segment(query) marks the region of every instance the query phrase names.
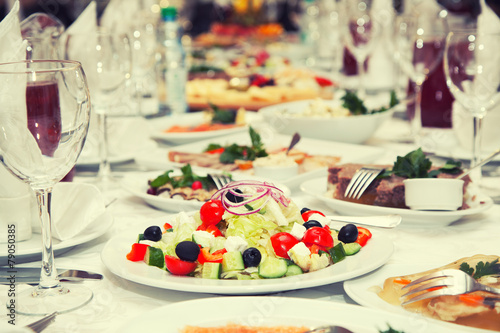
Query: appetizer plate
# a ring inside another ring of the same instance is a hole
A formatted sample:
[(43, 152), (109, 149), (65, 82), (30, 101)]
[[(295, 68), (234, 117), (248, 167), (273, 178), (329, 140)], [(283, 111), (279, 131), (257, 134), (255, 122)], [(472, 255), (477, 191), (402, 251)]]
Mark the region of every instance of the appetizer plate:
[[(182, 210), (186, 211), (197, 210), (202, 206), (203, 202), (196, 200), (189, 200), (175, 199), (163, 196), (159, 196), (147, 194), (148, 184), (148, 180), (154, 179), (166, 171), (158, 171), (154, 172), (135, 174), (127, 174), (120, 182), (122, 187), (134, 195), (144, 200), (148, 204), (156, 208), (167, 211), (173, 211), (177, 212)], [(291, 193), (289, 188), (282, 184), (273, 183), (284, 192), (285, 196), (289, 197)], [(236, 176), (234, 180), (266, 180), (251, 176), (240, 177)], [(180, 170), (174, 170), (171, 176), (181, 175)], [(206, 175), (207, 172), (198, 172), (197, 175)]]
[[(113, 216), (106, 212), (96, 218), (92, 225), (73, 238), (61, 241), (53, 238), (53, 249), (56, 255), (63, 253), (78, 245), (91, 241), (103, 235), (111, 226), (113, 222)], [(33, 233), (32, 237), (28, 240), (19, 242), (16, 243), (16, 263), (31, 261), (41, 259), (41, 255), (42, 247), (41, 234), (37, 233)], [(0, 252), (0, 265), (6, 265), (8, 257), (6, 252)]]
[[(302, 138), (295, 148), (311, 155), (324, 155), (339, 156), (341, 159), (341, 163), (357, 162), (358, 163), (369, 163), (384, 152), (382, 148), (325, 141), (307, 138)], [(219, 137), (208, 140), (204, 140), (189, 144), (177, 146), (170, 150), (175, 151), (194, 153), (201, 153), (211, 143), (217, 143), (223, 145), (228, 145), (235, 143), (246, 145), (250, 145), (250, 137), (248, 133), (240, 133), (234, 135)], [(168, 149), (161, 149), (159, 148), (153, 151), (140, 153), (135, 158), (136, 163), (142, 166), (156, 170), (182, 166), (184, 164), (173, 162), (168, 160)], [(273, 132), (267, 132), (261, 135), (265, 147), (272, 149), (276, 147), (288, 147), (292, 137), (288, 135), (277, 134)], [(327, 167), (320, 168), (280, 181), (282, 183), (290, 188), (298, 186), (305, 180), (327, 174)], [(201, 168), (192, 165), (193, 171)], [(240, 172), (233, 172), (234, 176)], [(211, 172), (215, 172), (212, 168)]]
[(161, 269), (147, 265), (143, 262), (132, 262), (126, 259), (126, 254), (130, 252), (131, 246), (138, 234), (143, 232), (150, 225), (162, 225), (167, 221), (163, 218), (149, 221), (139, 226), (134, 230), (128, 230), (110, 239), (105, 246), (101, 254), (101, 258), (106, 267), (113, 273), (127, 280), (152, 287), (190, 292), (238, 295), (247, 295), (271, 293), (313, 287), (342, 281), (362, 275), (379, 267), (388, 261), (394, 250), (392, 241), (382, 233), (376, 230), (372, 230), (373, 236), (364, 248), (357, 254), (329, 267), (313, 272), (285, 278), (253, 280), (218, 280), (204, 279), (185, 276), (174, 276)]
[[(315, 327), (323, 325), (339, 325), (358, 333), (377, 333), (391, 328), (408, 333), (422, 332), (423, 327), (403, 316), (374, 309), (322, 300), (275, 296), (263, 297), (248, 297), (213, 297), (175, 303), (160, 307), (131, 320), (118, 331), (134, 333), (146, 328), (156, 331), (182, 332), (186, 326), (212, 327), (224, 326), (230, 323), (251, 326), (278, 326)], [(452, 330), (431, 325), (425, 327), (426, 332), (435, 332), (452, 333)], [(215, 311), (207, 311), (207, 309), (218, 309)]]
[[(437, 266), (433, 266), (422, 264), (388, 264), (375, 271), (370, 274), (344, 282), (344, 289), (348, 296), (357, 303), (363, 306), (370, 308), (388, 311), (390, 313), (404, 314), (407, 318), (411, 316), (413, 322), (418, 322), (422, 325), (436, 325), (456, 331), (473, 332), (486, 332), (486, 330), (474, 328), (458, 325), (429, 318), (407, 311), (402, 307), (390, 304), (386, 302), (375, 293), (382, 287), (385, 280), (390, 277), (411, 274), (428, 270)], [(431, 330), (425, 329), (424, 332), (430, 332)]]
[(446, 226), (466, 216), (482, 213), (493, 206), (493, 200), (487, 196), (481, 196), (482, 203), (477, 207), (463, 210), (449, 211), (419, 211), (407, 209), (382, 207), (355, 203), (331, 198), (325, 196), (327, 184), (327, 179), (323, 177), (313, 179), (303, 182), (300, 187), (302, 191), (313, 196), (322, 201), (341, 214), (358, 216), (361, 215), (374, 215), (397, 214), (402, 216), (402, 226), (407, 225), (422, 227), (427, 227)]
[[(193, 112), (188, 114), (157, 118), (149, 121), (153, 130), (151, 136), (152, 139), (163, 141), (172, 144), (183, 144), (217, 137), (227, 135), (248, 131), (248, 126), (244, 125), (230, 128), (209, 131), (191, 132), (176, 132), (169, 133), (164, 131), (175, 125), (188, 126), (195, 126), (204, 123), (204, 117), (203, 112)], [(258, 121), (262, 118), (256, 112), (245, 112), (246, 123), (250, 124)]]

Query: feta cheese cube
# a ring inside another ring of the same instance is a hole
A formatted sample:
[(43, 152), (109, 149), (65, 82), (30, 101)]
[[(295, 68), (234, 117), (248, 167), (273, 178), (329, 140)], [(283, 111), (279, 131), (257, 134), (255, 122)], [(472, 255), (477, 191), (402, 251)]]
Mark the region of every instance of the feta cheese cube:
[(247, 241), (239, 236), (228, 236), (226, 240), (225, 245), (225, 249), (229, 252), (238, 251), (242, 253), (243, 251), (247, 249), (248, 245)]
[(289, 255), (291, 260), (297, 265), (305, 272), (309, 271), (311, 264), (311, 256), (310, 258), (311, 253), (310, 251), (304, 243), (300, 242), (295, 245), (288, 251), (288, 255)]
[(296, 239), (300, 241), (303, 237), (307, 229), (301, 224), (295, 222), (290, 232), (291, 236), (292, 234)]
[(331, 220), (322, 215), (317, 213), (314, 213), (309, 216), (308, 221), (313, 220), (315, 220), (319, 222), (323, 226), (328, 225), (330, 221)]

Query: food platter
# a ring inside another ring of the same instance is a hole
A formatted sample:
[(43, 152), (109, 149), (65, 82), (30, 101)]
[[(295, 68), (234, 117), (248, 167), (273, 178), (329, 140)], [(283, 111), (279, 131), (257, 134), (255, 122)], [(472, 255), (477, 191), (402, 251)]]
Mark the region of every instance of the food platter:
[(274, 279), (248, 280), (216, 280), (195, 278), (186, 276), (174, 276), (156, 267), (149, 266), (142, 262), (132, 262), (126, 259), (126, 254), (130, 251), (131, 245), (138, 234), (151, 225), (162, 225), (167, 221), (165, 217), (144, 222), (132, 229), (117, 235), (108, 241), (101, 254), (101, 258), (105, 266), (114, 274), (124, 279), (141, 284), (157, 288), (199, 293), (206, 293), (240, 295), (253, 295), (262, 294), (313, 287), (347, 280), (367, 273), (379, 267), (389, 260), (394, 250), (392, 241), (381, 232), (373, 230), (373, 236), (362, 251), (338, 263), (317, 271), (300, 275)]
[(483, 195), (480, 199), (481, 202), (478, 207), (463, 210), (449, 211), (421, 211), (398, 208), (392, 208), (368, 205), (360, 204), (326, 197), (326, 193), (327, 181), (326, 177), (319, 177), (317, 178), (308, 180), (301, 184), (301, 189), (304, 193), (312, 195), (337, 211), (338, 213), (348, 215), (372, 215), (397, 214), (402, 216), (402, 221), (401, 226), (410, 226), (427, 227), (446, 226), (466, 216), (483, 213), (488, 209), (493, 206), (493, 201), (490, 197)]

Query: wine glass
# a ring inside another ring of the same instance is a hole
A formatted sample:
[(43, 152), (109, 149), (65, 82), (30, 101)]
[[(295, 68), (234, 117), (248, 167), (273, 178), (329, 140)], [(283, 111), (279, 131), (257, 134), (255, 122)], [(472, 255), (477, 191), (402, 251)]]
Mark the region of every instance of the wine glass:
[(374, 47), (376, 43), (376, 38), (379, 32), (379, 28), (373, 17), (372, 10), (372, 4), (373, 0), (349, 0), (345, 2), (346, 25), (344, 24), (343, 38), (347, 48), (353, 55), (356, 60), (358, 72), (359, 82), (358, 94), (360, 98), (364, 98), (366, 94), (365, 80), (366, 75), (365, 70), (365, 62)]
[(63, 59), (76, 60), (81, 62), (87, 76), (92, 102), (93, 115), (97, 116), (98, 129), (99, 133), (99, 168), (97, 176), (97, 185), (102, 189), (109, 188), (112, 183), (110, 161), (109, 163), (108, 129), (107, 120), (109, 116), (118, 116), (119, 114), (113, 113), (113, 107), (120, 99), (120, 93), (124, 92), (126, 80), (130, 79), (131, 67), (131, 52), (129, 39), (126, 34), (113, 33), (103, 28), (99, 28), (93, 33), (71, 33), (61, 38), (63, 55)]
[[(448, 87), (455, 98), (464, 108), (470, 112), (473, 118), (473, 143), (471, 167), (476, 165), (481, 159), (481, 144), (482, 122), (488, 110), (498, 103), (500, 99), (500, 56), (498, 52), (498, 45), (500, 45), (500, 33), (479, 33), (476, 28), (460, 31), (451, 32), (447, 35), (444, 59), (444, 68)], [(480, 170), (475, 176), (480, 178)]]
[(73, 61), (43, 60), (25, 61), (0, 64), (0, 103), (2, 107), (0, 113), (0, 160), (11, 173), (31, 186), (36, 196), (41, 224), (42, 246), (42, 261), (40, 282), (37, 287), (17, 293), (17, 312), (26, 314), (41, 315), (50, 313), (70, 311), (83, 305), (90, 301), (93, 294), (90, 289), (79, 285), (65, 286), (59, 282), (54, 261), (51, 232), (51, 195), (53, 186), (59, 181), (73, 168), (85, 142), (90, 118), (90, 99), (85, 76), (80, 63)]
[(410, 121), (412, 139), (418, 143), (421, 139), (422, 122), (421, 117), (422, 86), (430, 73), (432, 73), (441, 62), (444, 51), (445, 38), (448, 30), (446, 20), (443, 12), (439, 12), (437, 16), (425, 14), (407, 15), (400, 16), (396, 19), (398, 54), (398, 58), (399, 64), (403, 72), (407, 75), (414, 84), (414, 113), (409, 115)]

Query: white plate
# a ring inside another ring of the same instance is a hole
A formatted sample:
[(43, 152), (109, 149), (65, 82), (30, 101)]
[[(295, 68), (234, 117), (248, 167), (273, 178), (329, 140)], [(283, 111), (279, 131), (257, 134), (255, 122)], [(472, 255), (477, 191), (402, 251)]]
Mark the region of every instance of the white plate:
[[(143, 314), (139, 317), (133, 319), (121, 328), (119, 332), (139, 332), (145, 328), (155, 331), (181, 332), (187, 325), (207, 327), (224, 326), (230, 323), (252, 326), (299, 326), (314, 327), (324, 325), (338, 325), (347, 328), (356, 333), (378, 333), (391, 327), (409, 333), (423, 332), (421, 326), (404, 316), (349, 304), (344, 304), (330, 301), (288, 297), (250, 297), (213, 297), (170, 304)], [(435, 332), (450, 333), (455, 331), (431, 324), (425, 327), (425, 332)], [(217, 309), (211, 312), (206, 309)]]
[(325, 197), (327, 184), (327, 180), (324, 176), (306, 181), (300, 185), (302, 191), (306, 193), (314, 196), (328, 205), (339, 213), (347, 215), (374, 215), (397, 214), (402, 215), (402, 221), (401, 225), (407, 225), (423, 227), (427, 227), (446, 226), (466, 216), (471, 215), (478, 214), (487, 210), (493, 205), (493, 200), (489, 197), (485, 196), (480, 199), (485, 202), (478, 207), (469, 209), (453, 211), (420, 211), (398, 208), (392, 208), (368, 205), (361, 204)]
[[(341, 163), (348, 163), (352, 162), (361, 163), (368, 163), (372, 161), (383, 153), (382, 148), (325, 141), (307, 138), (302, 138), (296, 146), (297, 149), (305, 152), (311, 155), (329, 155), (341, 157)], [(174, 151), (197, 153), (201, 153), (210, 143), (217, 143), (222, 145), (226, 145), (236, 143), (244, 145), (251, 145), (249, 133), (241, 133), (234, 135), (219, 137), (208, 140), (199, 141), (194, 143), (177, 146), (171, 149)], [(149, 168), (156, 169), (167, 169), (173, 167), (179, 167), (183, 164), (168, 161), (168, 149), (156, 149), (158, 150), (143, 153), (136, 155), (135, 160), (139, 165)], [(274, 147), (287, 147), (291, 140), (291, 136), (267, 132), (260, 135), (265, 146), (270, 149)], [(290, 188), (300, 185), (304, 181), (311, 178), (327, 174), (327, 168), (320, 168), (315, 170), (297, 175), (286, 180), (279, 181)], [(193, 166), (193, 170), (200, 168)], [(235, 175), (239, 172), (233, 172)]]
[(425, 271), (435, 267), (421, 264), (417, 265), (413, 264), (388, 264), (372, 273), (359, 278), (344, 282), (344, 289), (348, 296), (359, 304), (370, 308), (374, 308), (404, 315), (407, 317), (411, 316), (415, 321), (428, 324), (436, 323), (438, 325), (452, 329), (456, 331), (477, 332), (486, 332), (485, 330), (463, 326), (445, 322), (430, 318), (424, 317), (408, 311), (401, 307), (390, 304), (381, 299), (373, 290), (377, 287), (382, 287), (386, 278), (411, 274)]
[[(203, 203), (197, 200), (180, 200), (159, 196), (147, 194), (148, 185), (148, 180), (154, 179), (166, 171), (158, 171), (154, 172), (137, 174), (127, 174), (121, 181), (121, 186), (131, 193), (140, 198), (150, 205), (159, 209), (167, 211), (188, 211), (200, 209)], [(290, 189), (284, 185), (278, 183), (274, 183), (277, 187), (281, 189), (287, 197), (291, 194)], [(254, 180), (261, 179), (256, 177), (250, 176), (243, 178), (239, 178), (237, 176), (232, 179), (237, 180), (251, 179)], [(173, 176), (181, 174), (180, 170), (175, 170), (172, 174)], [(206, 175), (206, 172), (196, 172), (200, 175)]]
[[(113, 218), (110, 214), (105, 212), (98, 217), (95, 220), (88, 229), (86, 229), (74, 237), (70, 239), (62, 241), (53, 238), (53, 249), (56, 255), (57, 254), (67, 251), (73, 247), (90, 241), (104, 234), (111, 226), (113, 222)], [(28, 240), (16, 243), (16, 254), (15, 252), (16, 261), (40, 260), (42, 248), (41, 234), (37, 233), (33, 233), (32, 237)], [(0, 253), (0, 261), (4, 262), (8, 258), (5, 250)]]
[[(112, 164), (119, 164), (131, 161), (133, 161), (136, 154), (140, 151), (145, 151), (154, 149), (158, 146), (156, 142), (152, 140), (145, 140), (141, 147), (135, 149), (131, 151), (122, 152), (118, 154), (109, 156), (108, 160)], [(77, 166), (86, 167), (91, 167), (98, 166), (100, 162), (99, 156), (91, 154), (93, 155), (80, 155), (80, 156), (76, 163)]]
[[(242, 126), (218, 130), (198, 132), (168, 133), (164, 131), (174, 125), (189, 126), (196, 126), (204, 122), (203, 111), (176, 116), (165, 117), (149, 120), (153, 131), (150, 138), (173, 144), (183, 144), (216, 137), (244, 132), (248, 132), (248, 126)], [(246, 112), (245, 117), (248, 125), (262, 118), (256, 112)]]
[(106, 267), (113, 273), (127, 280), (153, 287), (190, 292), (241, 295), (262, 294), (313, 287), (342, 281), (362, 275), (379, 267), (389, 260), (393, 252), (393, 242), (381, 232), (373, 230), (373, 236), (367, 244), (359, 253), (331, 266), (321, 270), (296, 276), (274, 279), (250, 280), (216, 280), (196, 278), (184, 276), (174, 276), (161, 269), (147, 265), (143, 262), (132, 262), (126, 259), (126, 254), (130, 252), (131, 246), (138, 234), (143, 232), (146, 227), (153, 225), (163, 225), (166, 221), (165, 216), (163, 218), (149, 221), (139, 226), (134, 230), (128, 230), (110, 239), (105, 246), (101, 254), (101, 258)]

